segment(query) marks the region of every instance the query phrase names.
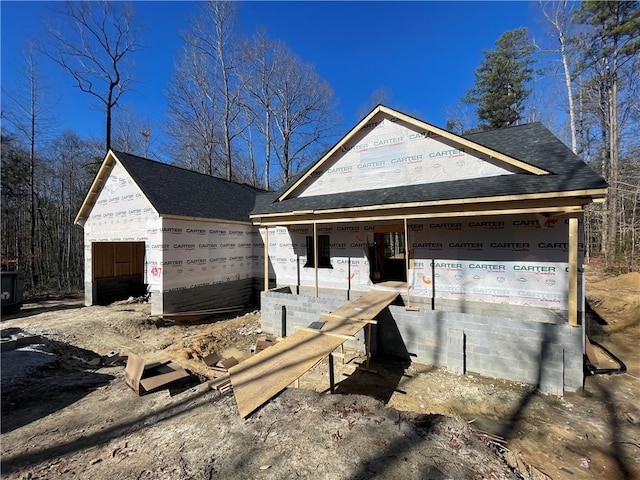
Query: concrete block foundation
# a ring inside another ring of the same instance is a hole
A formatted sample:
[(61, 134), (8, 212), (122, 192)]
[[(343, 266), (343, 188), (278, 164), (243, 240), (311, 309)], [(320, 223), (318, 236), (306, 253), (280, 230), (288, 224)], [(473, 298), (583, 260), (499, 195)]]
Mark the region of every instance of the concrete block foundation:
[[(559, 395), (577, 390), (583, 385), (583, 364), (582, 329), (569, 326), (567, 319), (567, 312), (521, 306), (472, 302), (455, 302), (411, 297), (411, 305), (420, 307), (420, 311), (407, 311), (405, 307), (406, 297), (400, 294), (398, 300), (381, 313), (372, 335), (372, 353), (390, 354), (415, 362), (443, 367), (454, 373), (475, 373), (490, 377), (537, 385), (542, 392)], [(348, 292), (330, 289), (320, 290), (318, 299), (304, 291), (295, 295), (296, 287), (282, 287), (261, 293), (261, 318), (263, 331), (279, 336), (287, 336), (317, 320), (321, 313), (330, 312), (366, 293), (352, 290)], [(361, 331), (356, 341), (347, 341), (346, 347), (364, 351), (364, 337)]]

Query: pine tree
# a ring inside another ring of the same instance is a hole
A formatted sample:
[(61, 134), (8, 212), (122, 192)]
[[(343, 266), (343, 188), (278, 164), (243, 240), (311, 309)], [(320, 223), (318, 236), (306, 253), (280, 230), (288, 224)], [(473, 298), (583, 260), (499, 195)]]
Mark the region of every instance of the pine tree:
[[(592, 73), (591, 81), (598, 82), (600, 94), (600, 118), (602, 126), (602, 171), (610, 186), (609, 194), (603, 210), (605, 228), (603, 229), (602, 252), (608, 262), (613, 251), (619, 229), (620, 200), (619, 196), (620, 182), (620, 141), (623, 123), (621, 94), (625, 86), (625, 70), (630, 77), (637, 74), (632, 62), (640, 52), (640, 4), (636, 1), (617, 1), (613, 2), (593, 1), (584, 1), (576, 14), (576, 21), (591, 27), (587, 32), (583, 42), (588, 46), (584, 67), (587, 74)], [(627, 100), (636, 103), (634, 98)]]
[(520, 28), (515, 30), (505, 32), (496, 42), (496, 48), (490, 51), (484, 50), (485, 58), (475, 72), (475, 87), (467, 90), (467, 94), (463, 101), (477, 105), (476, 114), (480, 122), (479, 129), (486, 130), (506, 127), (520, 123), (525, 106), (525, 102), (532, 90), (526, 87), (533, 75), (533, 54), (534, 48), (527, 38), (528, 32), (526, 28)]

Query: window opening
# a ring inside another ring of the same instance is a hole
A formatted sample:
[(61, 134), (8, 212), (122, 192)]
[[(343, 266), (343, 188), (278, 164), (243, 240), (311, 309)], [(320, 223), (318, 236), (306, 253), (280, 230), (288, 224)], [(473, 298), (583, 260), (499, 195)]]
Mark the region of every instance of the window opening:
[[(330, 260), (330, 235), (317, 235), (318, 245), (318, 255), (319, 259), (318, 264), (318, 268), (332, 268)], [(314, 243), (312, 236), (306, 236), (306, 252), (307, 260), (304, 267), (315, 267)]]

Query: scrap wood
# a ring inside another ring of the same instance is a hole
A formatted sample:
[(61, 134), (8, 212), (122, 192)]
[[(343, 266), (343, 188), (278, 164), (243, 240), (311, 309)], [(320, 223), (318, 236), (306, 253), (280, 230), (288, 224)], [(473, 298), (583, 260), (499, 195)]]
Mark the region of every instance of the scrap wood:
[(211, 353), (202, 359), (214, 377), (220, 377), (227, 373), (230, 367), (239, 363), (237, 359), (234, 357), (223, 358), (216, 353)]
[(225, 387), (231, 385), (231, 381), (230, 376), (228, 373), (224, 375), (209, 382), (208, 385), (210, 389), (216, 389), (220, 391)]
[(165, 317), (194, 316), (203, 315), (211, 315), (219, 313), (229, 313), (242, 310), (245, 307), (241, 306), (235, 306), (231, 307), (223, 307), (215, 309), (210, 309), (189, 311), (181, 312), (168, 313), (164, 313), (160, 316)]
[(203, 362), (209, 367), (212, 367), (216, 365), (222, 358), (220, 355), (214, 352), (202, 358)]
[(255, 353), (257, 353), (263, 350), (272, 346), (276, 343), (276, 340), (268, 337), (266, 336), (261, 336), (256, 339)]
[(229, 357), (219, 361), (216, 366), (224, 369), (227, 370), (231, 367), (238, 364), (238, 360), (234, 357)]

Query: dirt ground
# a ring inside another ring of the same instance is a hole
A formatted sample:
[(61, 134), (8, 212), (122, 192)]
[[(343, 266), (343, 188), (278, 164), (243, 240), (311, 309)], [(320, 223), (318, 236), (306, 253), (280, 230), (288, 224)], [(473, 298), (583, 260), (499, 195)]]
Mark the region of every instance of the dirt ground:
[[(196, 479), (222, 478), (431, 479), (527, 478), (580, 479), (640, 479), (640, 349), (640, 272), (606, 279), (589, 272), (587, 292), (593, 320), (590, 336), (620, 358), (628, 368), (627, 374), (588, 376), (584, 390), (561, 397), (540, 394), (529, 386), (472, 375), (459, 376), (428, 365), (406, 364), (392, 358), (373, 358), (372, 373), (355, 369), (365, 359), (356, 352), (348, 352), (345, 363), (336, 362), (337, 394), (328, 394), (328, 364), (323, 361), (302, 377), (298, 388), (289, 388), (245, 420), (240, 419), (232, 392), (221, 393), (208, 387), (211, 372), (201, 359), (212, 352), (241, 360), (249, 356), (260, 332), (259, 312), (246, 312), (200, 321), (178, 321), (149, 316), (149, 304), (120, 302), (106, 307), (84, 307), (81, 298), (48, 299), (26, 304), (18, 313), (3, 316), (1, 327), (5, 336), (18, 330), (41, 336), (37, 344), (2, 352), (1, 463), (3, 479), (108, 478)], [(113, 351), (142, 355), (147, 361), (172, 358), (193, 375), (167, 389), (139, 397), (124, 384), (124, 365), (96, 366), (97, 359)]]

